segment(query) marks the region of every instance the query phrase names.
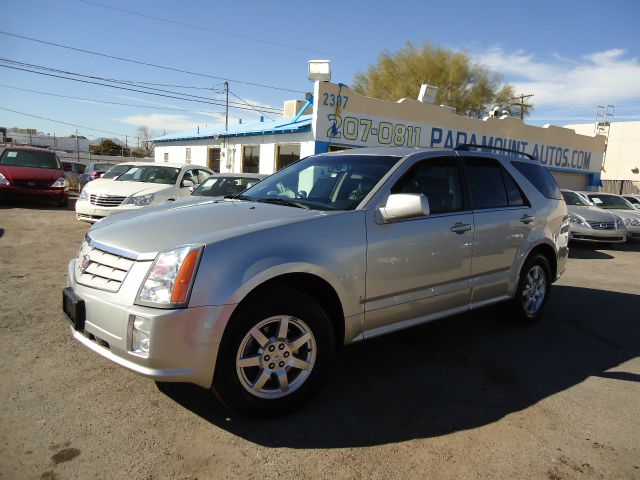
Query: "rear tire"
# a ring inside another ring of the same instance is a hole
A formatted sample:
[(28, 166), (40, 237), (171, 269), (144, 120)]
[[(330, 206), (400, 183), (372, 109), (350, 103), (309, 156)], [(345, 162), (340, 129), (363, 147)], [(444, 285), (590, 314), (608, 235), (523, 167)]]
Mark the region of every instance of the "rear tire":
[(278, 289), (269, 291), (249, 300), (247, 304), (241, 305), (228, 324), (221, 343), (214, 377), (213, 390), (226, 406), (243, 414), (256, 417), (271, 417), (293, 412), (307, 403), (320, 387), (328, 375), (331, 360), (334, 352), (335, 342), (331, 321), (317, 302), (307, 295), (291, 289)]
[(549, 262), (545, 256), (540, 254), (535, 254), (527, 259), (521, 271), (516, 295), (512, 301), (512, 309), (516, 322), (527, 325), (533, 324), (541, 319), (545, 310), (552, 284), (552, 276)]

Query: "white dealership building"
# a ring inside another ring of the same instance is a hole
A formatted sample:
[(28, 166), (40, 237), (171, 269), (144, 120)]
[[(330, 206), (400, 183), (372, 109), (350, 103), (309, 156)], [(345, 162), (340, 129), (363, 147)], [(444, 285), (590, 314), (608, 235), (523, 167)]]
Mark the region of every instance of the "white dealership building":
[[(304, 156), (340, 149), (369, 146), (411, 146), (452, 148), (461, 144), (476, 144), (486, 149), (505, 148), (533, 155), (552, 172), (562, 187), (578, 189), (597, 189), (601, 184), (601, 172), (605, 148), (605, 137), (585, 130), (550, 126), (539, 127), (528, 125), (518, 118), (504, 116), (475, 119), (456, 114), (451, 108), (411, 99), (402, 99), (395, 102), (361, 96), (343, 85), (326, 82), (315, 82), (313, 98), (307, 103), (300, 101), (285, 102), (285, 116), (275, 121), (263, 121), (252, 124), (236, 124), (228, 128), (200, 129), (155, 138), (155, 161), (199, 164), (223, 172), (253, 172), (269, 174)], [(612, 131), (610, 142), (615, 138)]]

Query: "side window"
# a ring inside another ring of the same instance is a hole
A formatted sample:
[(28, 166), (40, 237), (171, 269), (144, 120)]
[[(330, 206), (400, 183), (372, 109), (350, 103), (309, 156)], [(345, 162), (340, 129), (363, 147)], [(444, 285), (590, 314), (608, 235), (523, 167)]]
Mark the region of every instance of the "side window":
[(422, 161), (413, 166), (391, 189), (391, 193), (413, 193), (425, 195), (429, 202), (430, 211), (435, 214), (459, 211), (463, 209), (463, 199), (460, 173), (457, 167), (455, 158), (431, 158)]
[(520, 188), (511, 175), (503, 168), (501, 168), (502, 173), (507, 193), (508, 201), (509, 206), (524, 206), (529, 204)]
[(539, 192), (547, 198), (552, 199), (561, 200), (562, 196), (556, 181), (546, 168), (537, 163), (521, 161), (511, 161), (512, 165), (534, 185)]
[(196, 171), (194, 170), (186, 170), (184, 174), (182, 181), (184, 182), (186, 180), (193, 182), (194, 186), (198, 184), (197, 178), (197, 175), (195, 175)]
[(199, 184), (203, 182), (204, 180), (210, 176), (210, 174), (208, 171), (204, 170), (198, 170), (197, 173), (197, 184)]
[(495, 160), (487, 158), (465, 158), (464, 160), (468, 175), (470, 187), (472, 195), (474, 209), (503, 208), (509, 206), (509, 200), (500, 164)]

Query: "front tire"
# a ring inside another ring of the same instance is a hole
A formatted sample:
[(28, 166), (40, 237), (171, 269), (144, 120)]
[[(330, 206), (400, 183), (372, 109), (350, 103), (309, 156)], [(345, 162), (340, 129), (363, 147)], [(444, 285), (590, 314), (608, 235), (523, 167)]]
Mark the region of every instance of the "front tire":
[(250, 299), (246, 305), (241, 305), (230, 321), (222, 341), (215, 370), (213, 388), (220, 400), (230, 408), (250, 416), (269, 417), (289, 413), (303, 406), (318, 390), (327, 376), (335, 346), (332, 324), (325, 312), (311, 297), (297, 291), (288, 289), (278, 289)]
[(536, 254), (527, 259), (522, 269), (515, 298), (512, 301), (512, 307), (515, 318), (519, 323), (527, 325), (532, 324), (538, 321), (542, 318), (548, 300), (552, 282), (552, 277), (550, 265), (546, 257), (540, 254)]

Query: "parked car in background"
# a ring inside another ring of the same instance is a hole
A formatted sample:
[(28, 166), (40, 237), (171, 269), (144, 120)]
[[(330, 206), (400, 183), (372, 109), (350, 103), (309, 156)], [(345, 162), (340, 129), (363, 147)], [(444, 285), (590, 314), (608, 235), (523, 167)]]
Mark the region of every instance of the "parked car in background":
[(591, 205), (580, 195), (574, 191), (563, 189), (561, 191), (569, 212), (570, 240), (582, 242), (626, 242), (627, 229), (622, 219), (611, 213)]
[(201, 183), (192, 193), (192, 197), (202, 196), (203, 197), (213, 197), (222, 198), (226, 196), (231, 196), (236, 195), (256, 184), (269, 175), (246, 173), (224, 173), (222, 174), (214, 174)]
[(640, 195), (632, 194), (628, 194), (626, 195), (622, 195), (623, 199), (624, 198), (632, 204), (636, 209), (640, 209)]
[(80, 177), (86, 169), (86, 165), (82, 163), (78, 162), (68, 161), (62, 161), (64, 175), (68, 182), (69, 190), (75, 190), (80, 191), (79, 182)]
[(115, 165), (111, 163), (99, 162), (90, 162), (83, 173), (79, 178), (79, 190), (81, 191), (87, 183), (102, 177), (105, 172)]
[[(553, 282), (564, 272), (568, 256), (568, 211), (554, 178), (538, 162), (487, 153), (406, 148), (365, 148), (310, 156), (282, 169), (233, 198), (158, 209), (106, 219), (93, 225), (68, 269), (69, 286), (64, 290), (63, 305), (76, 340), (115, 363), (158, 381), (191, 382), (213, 390), (227, 406), (248, 414), (266, 416), (290, 412), (308, 401), (328, 375), (336, 344), (347, 344), (499, 302), (510, 302), (509, 320), (529, 324), (542, 318)], [(111, 184), (120, 184), (129, 171)]]
[(108, 216), (177, 199), (191, 194), (193, 188), (211, 175), (212, 171), (205, 167), (189, 165), (140, 162), (130, 164), (130, 168), (112, 180), (104, 180), (100, 179), (87, 184), (83, 189), (76, 203), (76, 213), (79, 220), (94, 222)]
[(627, 239), (633, 238), (640, 239), (640, 212), (626, 199), (619, 195), (597, 192), (580, 192), (597, 207), (611, 212), (621, 218), (628, 230)]
[(0, 198), (6, 198), (23, 199), (30, 198), (54, 201), (61, 206), (66, 206), (68, 202), (68, 183), (64, 175), (63, 167), (57, 155), (51, 150), (33, 147), (24, 147), (12, 146), (4, 149), (0, 155)]

